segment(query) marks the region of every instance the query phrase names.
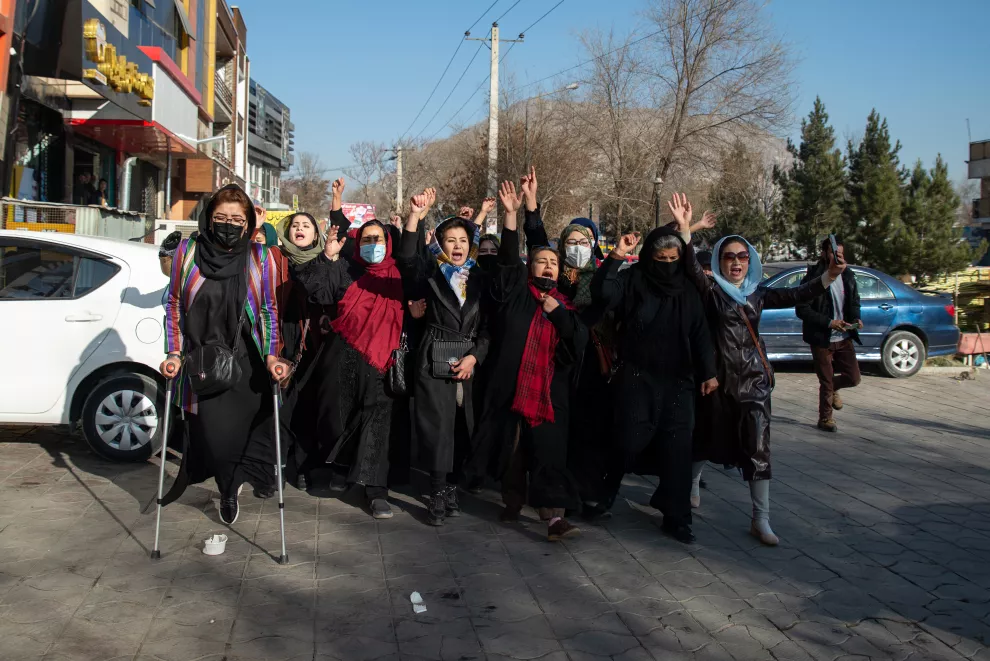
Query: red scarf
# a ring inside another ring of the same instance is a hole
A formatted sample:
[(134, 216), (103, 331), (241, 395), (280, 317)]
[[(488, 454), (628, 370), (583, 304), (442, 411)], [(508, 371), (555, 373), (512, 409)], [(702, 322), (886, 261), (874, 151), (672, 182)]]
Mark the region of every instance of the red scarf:
[(356, 239), (354, 247), (354, 258), (356, 262), (365, 266), (365, 274), (349, 286), (337, 307), (337, 315), (330, 326), (373, 367), (381, 374), (386, 373), (392, 358), (392, 352), (399, 347), (402, 331), (404, 294), (400, 274), (392, 257), (392, 249), (390, 235), (385, 231), (386, 253), (382, 263), (370, 264), (360, 257), (360, 236)]
[[(522, 416), (531, 428), (545, 422), (553, 423), (555, 419), (550, 393), (555, 367), (554, 357), (558, 339), (557, 329), (544, 313), (542, 303), (544, 293), (537, 290), (531, 282), (528, 289), (538, 303), (530, 326), (521, 360), (511, 411)], [(554, 289), (545, 294), (556, 299), (569, 310), (574, 309), (568, 299)]]

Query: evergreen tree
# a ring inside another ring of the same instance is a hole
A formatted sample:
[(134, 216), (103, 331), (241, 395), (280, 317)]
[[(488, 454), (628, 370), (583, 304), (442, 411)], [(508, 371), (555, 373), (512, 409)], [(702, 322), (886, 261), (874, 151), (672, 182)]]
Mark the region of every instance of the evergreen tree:
[(709, 205), (718, 217), (713, 236), (736, 234), (746, 237), (762, 255), (767, 255), (772, 247), (779, 247), (779, 242), (784, 233), (780, 225), (777, 210), (780, 200), (780, 190), (774, 179), (774, 171), (760, 153), (752, 151), (744, 142), (738, 140), (722, 156), (718, 180), (708, 196)]
[(919, 160), (913, 169), (910, 180), (905, 189), (903, 209), (903, 220), (907, 238), (907, 271), (922, 280), (963, 269), (970, 264), (974, 253), (963, 239), (961, 229), (955, 226), (956, 214), (960, 201), (949, 179), (947, 167), (940, 154), (931, 172), (925, 170)]
[(905, 174), (900, 169), (897, 155), (901, 146), (899, 142), (892, 146), (886, 121), (874, 109), (869, 115), (864, 136), (857, 146), (850, 141), (848, 149), (849, 173), (847, 190), (845, 238), (854, 246), (863, 263), (896, 275), (905, 272), (909, 265), (905, 260), (908, 249), (908, 239), (901, 217), (902, 189)]
[(807, 250), (809, 255), (815, 254), (817, 244), (827, 233), (839, 231), (843, 222), (843, 203), (845, 192), (845, 164), (840, 150), (836, 148), (834, 130), (828, 123), (828, 115), (820, 98), (816, 98), (813, 110), (806, 119), (802, 120), (801, 141), (799, 148), (788, 140), (788, 150), (794, 158), (790, 172), (777, 172), (777, 180), (782, 190), (781, 214), (783, 223), (793, 229), (794, 240), (798, 247)]

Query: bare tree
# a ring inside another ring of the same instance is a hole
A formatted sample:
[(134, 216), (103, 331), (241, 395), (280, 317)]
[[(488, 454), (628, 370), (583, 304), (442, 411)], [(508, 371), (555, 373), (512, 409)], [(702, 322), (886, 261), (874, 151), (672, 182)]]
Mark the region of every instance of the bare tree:
[(310, 213), (317, 217), (321, 217), (327, 214), (329, 210), (329, 193), (330, 179), (325, 178), (326, 171), (317, 155), (307, 152), (301, 152), (299, 157), (296, 169), (282, 180), (280, 201), (285, 204), (292, 204), (293, 194), (298, 196), (300, 209)]
[(348, 199), (375, 204), (380, 214), (394, 206), (394, 177), (390, 192), (386, 187), (387, 175), (395, 173), (391, 163), (394, 158), (385, 144), (368, 141), (361, 141), (350, 145), (349, 152), (354, 165), (343, 172), (352, 181), (346, 192)]
[(666, 180), (676, 162), (707, 158), (728, 146), (742, 133), (765, 134), (781, 127), (788, 119), (791, 105), (790, 82), (792, 63), (786, 45), (773, 34), (763, 4), (755, 0), (651, 0), (647, 15), (658, 31), (656, 38), (649, 41), (651, 56), (650, 72), (655, 105), (664, 111), (664, 124), (656, 139), (658, 163), (655, 173)]

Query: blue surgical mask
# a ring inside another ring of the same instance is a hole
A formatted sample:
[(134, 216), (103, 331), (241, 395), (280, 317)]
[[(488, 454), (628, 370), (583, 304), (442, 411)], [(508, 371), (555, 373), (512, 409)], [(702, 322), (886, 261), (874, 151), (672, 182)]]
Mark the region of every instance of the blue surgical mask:
[(360, 255), (362, 259), (370, 264), (376, 264), (381, 262), (385, 259), (386, 248), (384, 244), (379, 243), (377, 244), (368, 244), (360, 246)]

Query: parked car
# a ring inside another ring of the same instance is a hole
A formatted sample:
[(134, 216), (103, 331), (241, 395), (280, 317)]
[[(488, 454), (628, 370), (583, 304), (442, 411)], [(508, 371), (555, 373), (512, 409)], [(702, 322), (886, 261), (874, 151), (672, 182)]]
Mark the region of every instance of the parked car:
[(160, 442), (160, 419), (164, 406), (164, 384), (157, 370), (164, 354), (162, 298), (169, 279), (161, 273), (156, 246), (96, 237), (21, 231), (0, 231), (0, 340), (0, 364), (4, 365), (4, 376), (0, 381), (0, 423), (65, 424), (79, 422), (90, 448), (105, 458), (126, 461), (144, 461)]
[[(852, 266), (861, 300), (861, 314), (864, 328), (859, 332), (863, 345), (855, 345), (859, 361), (878, 363), (884, 375), (897, 378), (911, 376), (919, 371), (928, 357), (955, 354), (959, 338), (959, 330), (954, 321), (955, 310), (950, 296), (920, 292), (881, 272), (860, 266)], [(793, 308), (777, 310), (764, 310), (759, 331), (766, 344), (770, 361), (807, 361), (812, 359), (810, 348), (802, 339), (802, 323)], [(807, 273), (808, 264), (766, 264), (764, 284), (772, 288), (797, 286)]]

